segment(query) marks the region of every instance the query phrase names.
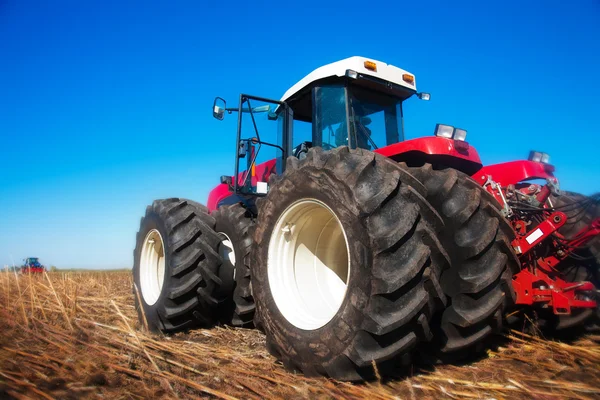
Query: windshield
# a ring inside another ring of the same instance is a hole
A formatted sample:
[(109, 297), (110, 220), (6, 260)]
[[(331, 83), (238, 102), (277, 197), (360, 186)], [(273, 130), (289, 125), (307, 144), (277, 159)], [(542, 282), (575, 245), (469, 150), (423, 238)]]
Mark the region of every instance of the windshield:
[(350, 87), (348, 96), (349, 100), (349, 119), (350, 123), (349, 136), (356, 143), (356, 147), (372, 150), (401, 141), (401, 108), (401, 104), (402, 100), (394, 97), (385, 95), (381, 93), (357, 87)]
[(336, 147), (348, 145), (348, 140), (346, 120), (346, 97), (346, 87), (343, 85), (328, 85), (323, 87), (318, 86), (313, 89), (314, 94), (313, 121), (313, 131), (317, 139), (317, 146), (321, 140), (321, 145), (326, 150)]
[(313, 131), (317, 138), (317, 145), (320, 143), (324, 149), (342, 146), (372, 150), (403, 141), (402, 126), (402, 99), (373, 90), (355, 86), (347, 86), (339, 84), (318, 86), (314, 88), (313, 121)]

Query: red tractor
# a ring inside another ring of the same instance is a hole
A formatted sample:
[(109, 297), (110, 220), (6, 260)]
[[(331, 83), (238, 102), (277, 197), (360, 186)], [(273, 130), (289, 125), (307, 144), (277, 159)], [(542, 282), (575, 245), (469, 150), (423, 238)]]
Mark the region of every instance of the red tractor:
[(484, 167), (475, 149), (466, 140), (467, 131), (438, 123), (433, 136), (404, 140), (403, 103), (414, 97), (428, 101), (430, 94), (417, 92), (414, 75), (391, 65), (360, 57), (352, 57), (316, 69), (287, 91), (280, 101), (241, 94), (237, 106), (228, 108), (224, 100), (216, 97), (212, 113), (218, 120), (237, 112), (236, 167), (209, 195), (207, 207), (189, 200), (174, 198), (154, 201), (142, 219), (134, 253), (134, 285), (140, 318), (154, 331), (173, 332), (222, 321), (241, 327), (257, 326), (265, 332), (268, 350), (292, 370), (344, 380), (362, 380), (373, 376), (375, 363), (381, 372), (400, 363), (408, 363), (417, 348), (444, 360), (453, 360), (482, 349), (490, 335), (503, 329), (508, 314), (520, 307), (535, 311), (541, 321), (553, 328), (565, 328), (597, 317), (596, 286), (600, 281), (600, 225), (598, 197), (562, 194), (546, 153), (531, 152), (529, 159)]
[(25, 261), (21, 267), (21, 273), (42, 273), (45, 271), (45, 267), (39, 262), (39, 258), (35, 257), (30, 257), (23, 260)]

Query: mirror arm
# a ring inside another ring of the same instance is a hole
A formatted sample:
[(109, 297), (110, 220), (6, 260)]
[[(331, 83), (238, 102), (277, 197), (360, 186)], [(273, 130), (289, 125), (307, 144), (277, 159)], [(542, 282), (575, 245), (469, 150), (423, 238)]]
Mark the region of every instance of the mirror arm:
[(254, 112), (253, 114), (252, 107), (250, 101), (250, 99), (247, 99), (248, 106), (249, 110), (249, 113), (251, 117), (253, 125), (256, 135), (259, 143), (260, 141), (260, 137), (257, 126), (256, 121), (254, 117)]
[(259, 142), (258, 150), (257, 148), (252, 158), (248, 164), (246, 172), (244, 179), (242, 183), (242, 187), (245, 187), (248, 182), (248, 178), (251, 174), (252, 166), (255, 165), (257, 157), (261, 147), (261, 143)]
[(266, 142), (257, 141), (257, 143), (266, 145), (272, 147), (274, 147), (282, 151), (282, 154), (285, 154), (284, 148), (278, 145)]

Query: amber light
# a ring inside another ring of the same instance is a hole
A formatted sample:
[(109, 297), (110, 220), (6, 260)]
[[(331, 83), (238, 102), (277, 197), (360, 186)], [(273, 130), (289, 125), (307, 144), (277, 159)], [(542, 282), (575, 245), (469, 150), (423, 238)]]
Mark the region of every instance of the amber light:
[(414, 85), (414, 76), (410, 74), (403, 74), (402, 77), (403, 80), (408, 83), (412, 85)]
[(365, 61), (364, 63), (364, 67), (369, 70), (376, 72), (377, 71), (377, 67), (375, 62), (369, 61)]

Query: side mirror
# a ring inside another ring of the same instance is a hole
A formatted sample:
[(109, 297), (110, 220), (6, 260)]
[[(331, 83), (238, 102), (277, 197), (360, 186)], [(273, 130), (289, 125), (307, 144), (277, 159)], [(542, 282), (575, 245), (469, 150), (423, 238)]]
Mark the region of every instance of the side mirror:
[(421, 92), (419, 93), (417, 93), (418, 98), (422, 100), (429, 101), (430, 99), (430, 95), (429, 93)]
[(219, 120), (223, 120), (225, 115), (226, 103), (226, 102), (223, 98), (217, 97), (216, 97), (214, 101), (213, 108), (213, 117)]

